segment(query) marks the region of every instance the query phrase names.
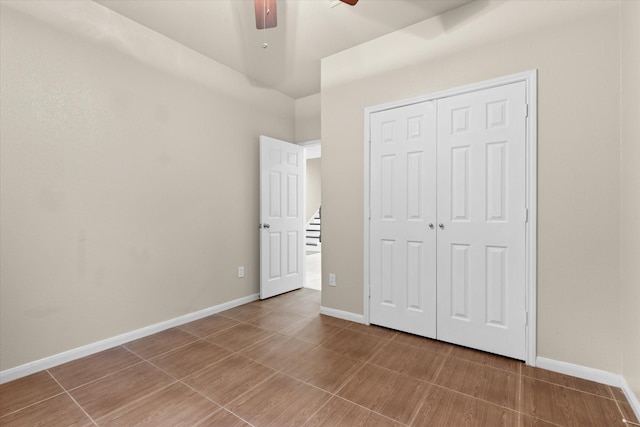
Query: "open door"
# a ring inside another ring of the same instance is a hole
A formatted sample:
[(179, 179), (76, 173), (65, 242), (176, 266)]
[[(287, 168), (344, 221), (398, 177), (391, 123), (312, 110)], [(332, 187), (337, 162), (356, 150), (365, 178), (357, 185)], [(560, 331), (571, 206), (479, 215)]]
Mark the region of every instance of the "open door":
[(265, 299), (282, 293), (301, 288), (304, 280), (304, 211), (305, 159), (303, 147), (264, 136), (260, 136), (260, 277), (260, 298)]

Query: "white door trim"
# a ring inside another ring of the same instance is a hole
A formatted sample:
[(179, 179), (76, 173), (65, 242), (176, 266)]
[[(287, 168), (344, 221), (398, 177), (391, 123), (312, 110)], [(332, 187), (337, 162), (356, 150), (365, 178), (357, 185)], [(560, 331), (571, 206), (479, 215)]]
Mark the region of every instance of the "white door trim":
[(312, 140), (303, 142), (297, 144), (305, 148), (305, 157), (307, 160), (310, 159), (321, 158), (321, 140)]
[(367, 325), (370, 321), (369, 299), (370, 293), (369, 255), (370, 239), (369, 221), (370, 217), (370, 115), (376, 112), (412, 104), (490, 88), (517, 82), (525, 82), (528, 111), (526, 122), (526, 205), (528, 212), (528, 220), (525, 227), (526, 243), (525, 267), (526, 273), (526, 300), (525, 305), (528, 319), (525, 329), (525, 364), (532, 366), (536, 366), (537, 346), (536, 334), (537, 328), (537, 214), (537, 69), (523, 72), (408, 99), (369, 107), (365, 108), (364, 133), (364, 220), (364, 291), (363, 295), (364, 303), (364, 320)]

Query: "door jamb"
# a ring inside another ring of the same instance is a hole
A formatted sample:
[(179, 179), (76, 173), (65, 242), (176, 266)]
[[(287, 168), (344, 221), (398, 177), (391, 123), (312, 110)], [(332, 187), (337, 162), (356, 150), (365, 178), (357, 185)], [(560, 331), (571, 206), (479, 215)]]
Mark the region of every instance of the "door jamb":
[(370, 117), (373, 113), (422, 102), (437, 100), (443, 98), (518, 82), (525, 82), (527, 113), (525, 128), (526, 140), (525, 194), (528, 217), (525, 227), (525, 308), (526, 312), (525, 335), (525, 361), (527, 365), (535, 366), (537, 353), (537, 69), (523, 72), (462, 86), (412, 98), (378, 105), (365, 108), (364, 127), (364, 240), (364, 297), (363, 308), (364, 322), (370, 325), (370, 265), (369, 261), (370, 235), (370, 144), (371, 138)]

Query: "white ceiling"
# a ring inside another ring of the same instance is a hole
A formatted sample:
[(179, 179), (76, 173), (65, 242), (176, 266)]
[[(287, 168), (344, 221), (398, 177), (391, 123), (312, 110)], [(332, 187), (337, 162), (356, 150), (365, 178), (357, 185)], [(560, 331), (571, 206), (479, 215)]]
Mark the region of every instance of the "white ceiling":
[[(246, 75), (254, 85), (276, 89), (295, 99), (320, 92), (320, 62), (322, 58), (437, 15), (471, 1), (467, 0), (361, 0), (354, 8), (343, 3), (331, 8), (332, 0), (277, 0), (278, 27), (270, 30), (257, 30), (255, 26), (254, 0), (94, 0), (98, 3)], [(260, 46), (266, 41), (270, 47), (264, 49)]]

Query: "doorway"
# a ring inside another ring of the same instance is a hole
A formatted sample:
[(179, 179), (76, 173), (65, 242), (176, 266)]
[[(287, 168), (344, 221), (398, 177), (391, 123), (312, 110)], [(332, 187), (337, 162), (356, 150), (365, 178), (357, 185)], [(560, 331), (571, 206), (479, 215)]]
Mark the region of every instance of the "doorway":
[(321, 196), (321, 144), (319, 140), (315, 140), (299, 144), (305, 148), (306, 167), (305, 186), (305, 209), (306, 213), (305, 240), (305, 260), (306, 266), (305, 273), (304, 287), (317, 290), (321, 290), (322, 277), (321, 274), (322, 240), (322, 219)]

